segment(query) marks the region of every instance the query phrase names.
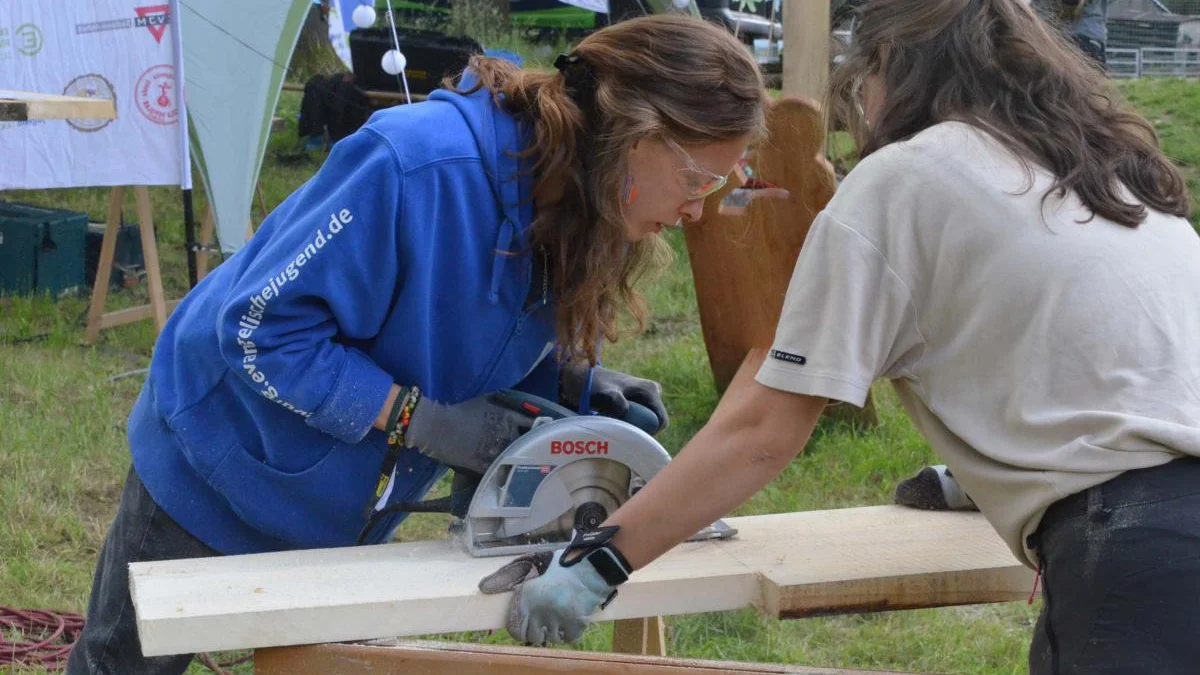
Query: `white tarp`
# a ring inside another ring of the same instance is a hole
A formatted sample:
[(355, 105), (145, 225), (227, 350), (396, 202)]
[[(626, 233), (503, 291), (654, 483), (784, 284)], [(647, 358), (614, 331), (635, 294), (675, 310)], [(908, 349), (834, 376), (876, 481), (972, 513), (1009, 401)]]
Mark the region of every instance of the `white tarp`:
[(285, 72), (312, 0), (179, 0), (184, 39), (183, 52), (187, 71), (186, 88), (192, 135), (192, 152), (203, 176), (205, 190), (213, 204), (218, 235), (223, 252), (230, 253), (242, 248), (246, 240), (253, 196)]
[(124, 185), (188, 185), (189, 175), (177, 80), (177, 37), (172, 20), (173, 0), (156, 3), (136, 0), (5, 0), (0, 3), (0, 89), (114, 99), (118, 118), (111, 120), (56, 120), (0, 123), (0, 189), (32, 189)]

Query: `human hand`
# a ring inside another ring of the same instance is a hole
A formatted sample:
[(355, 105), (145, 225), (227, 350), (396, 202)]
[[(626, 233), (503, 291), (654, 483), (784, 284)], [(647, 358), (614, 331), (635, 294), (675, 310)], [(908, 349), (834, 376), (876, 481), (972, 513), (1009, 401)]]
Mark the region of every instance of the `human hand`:
[[(662, 388), (658, 382), (597, 366), (593, 369), (590, 399), (591, 407), (603, 414), (622, 419), (628, 414), (630, 402), (638, 403), (650, 409), (658, 419), (658, 427), (653, 433), (663, 430), (669, 425), (669, 417), (663, 401)], [(587, 381), (588, 365), (571, 365), (562, 370), (562, 397), (571, 405), (577, 407)]]
[(515, 440), (530, 429), (535, 419), (534, 414), (498, 403), (489, 396), (481, 396), (453, 405), (446, 405), (423, 397), (413, 409), (411, 421), (405, 435), (405, 443), (442, 464), (479, 475), (484, 474), (496, 458)]
[(629, 565), (609, 540), (617, 530), (615, 526), (586, 533), (576, 532), (575, 538), (567, 548), (553, 552), (540, 552), (519, 557), (482, 580), (479, 585), (481, 591), (488, 594), (516, 591), (510, 603), (506, 626), (510, 634), (519, 641), (538, 646), (551, 643), (576, 642), (591, 623), (591, 617), (610, 602), (617, 592), (616, 587), (625, 581), (631, 572)]

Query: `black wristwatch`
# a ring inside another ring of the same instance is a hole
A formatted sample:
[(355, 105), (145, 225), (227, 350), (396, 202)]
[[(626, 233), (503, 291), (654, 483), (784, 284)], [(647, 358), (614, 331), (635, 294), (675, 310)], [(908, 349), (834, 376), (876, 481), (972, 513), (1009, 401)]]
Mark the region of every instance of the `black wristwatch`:
[[(616, 526), (608, 526), (585, 532), (576, 529), (572, 539), (560, 558), (561, 566), (570, 567), (585, 559), (589, 561), (606, 583), (615, 587), (627, 581), (632, 571), (631, 566), (620, 551), (614, 545), (611, 540), (620, 528)], [(572, 558), (572, 553), (583, 551), (582, 555)]]

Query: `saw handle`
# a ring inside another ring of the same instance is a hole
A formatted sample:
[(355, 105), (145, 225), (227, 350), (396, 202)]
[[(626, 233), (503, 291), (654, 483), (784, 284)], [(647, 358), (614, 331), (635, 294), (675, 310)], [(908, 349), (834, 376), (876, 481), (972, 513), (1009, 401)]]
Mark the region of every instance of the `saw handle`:
[(622, 420), (639, 428), (648, 434), (653, 435), (659, 430), (659, 420), (656, 414), (649, 408), (641, 404), (630, 401), (628, 410)]
[[(490, 395), (493, 401), (510, 408), (537, 417), (549, 417), (554, 419), (575, 416), (575, 412), (563, 406), (538, 396), (529, 393), (511, 389), (503, 389)], [(655, 434), (659, 428), (659, 421), (657, 416), (650, 408), (630, 400), (626, 414), (619, 419), (636, 427), (651, 435)], [(606, 414), (601, 411), (595, 411), (599, 414)]]

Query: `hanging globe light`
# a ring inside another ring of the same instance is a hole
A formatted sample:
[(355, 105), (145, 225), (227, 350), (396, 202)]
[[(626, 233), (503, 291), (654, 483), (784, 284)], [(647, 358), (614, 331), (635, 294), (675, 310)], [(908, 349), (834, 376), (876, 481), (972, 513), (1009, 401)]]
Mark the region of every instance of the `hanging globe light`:
[(387, 51), (383, 56), (381, 64), (383, 70), (390, 75), (398, 75), (405, 69), (406, 63), (406, 58), (403, 53), (395, 49)]
[(369, 5), (360, 5), (353, 10), (352, 17), (353, 23), (359, 28), (368, 28), (374, 25), (376, 21), (376, 12), (373, 6)]

